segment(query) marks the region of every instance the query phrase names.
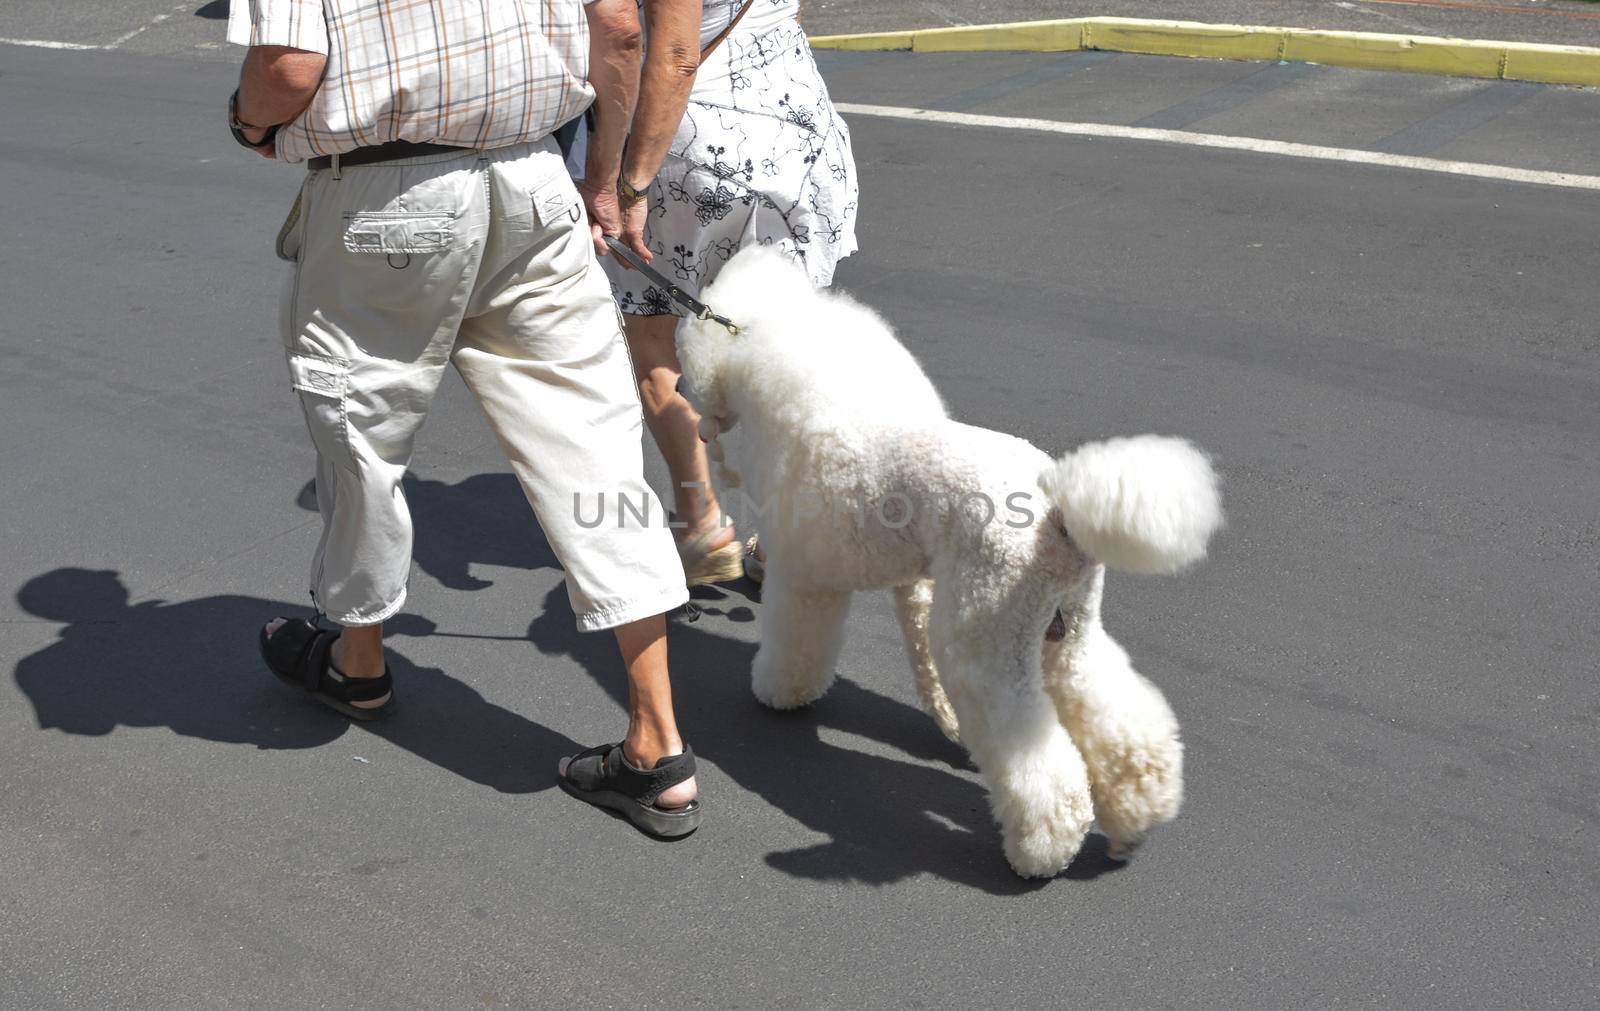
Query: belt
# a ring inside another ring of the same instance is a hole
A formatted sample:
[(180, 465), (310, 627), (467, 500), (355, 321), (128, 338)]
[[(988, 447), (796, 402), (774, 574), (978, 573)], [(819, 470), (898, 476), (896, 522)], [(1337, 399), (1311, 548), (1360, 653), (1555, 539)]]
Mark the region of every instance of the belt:
[[(351, 167), (434, 154), (453, 153), (464, 154), (473, 149), (456, 146), (431, 143), (417, 143), (405, 141), (392, 141), (382, 144), (364, 147), (337, 155), (341, 167)], [(333, 167), (333, 156), (321, 156), (307, 160), (308, 169), (314, 171)]]

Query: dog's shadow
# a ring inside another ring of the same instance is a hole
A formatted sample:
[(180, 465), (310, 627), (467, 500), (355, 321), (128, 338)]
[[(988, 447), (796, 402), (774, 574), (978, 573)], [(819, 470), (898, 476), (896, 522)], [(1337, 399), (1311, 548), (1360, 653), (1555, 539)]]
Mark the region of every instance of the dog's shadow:
[[(965, 751), (945, 739), (922, 711), (840, 677), (821, 701), (800, 711), (777, 712), (761, 706), (749, 690), (749, 672), (755, 645), (714, 634), (715, 617), (674, 622), (669, 640), (678, 718), (695, 749), (743, 789), (757, 795), (826, 841), (767, 855), (768, 865), (796, 877), (881, 885), (927, 873), (994, 894), (1022, 894), (1042, 884), (1017, 877), (1006, 864), (982, 785), (950, 770), (971, 770)], [(541, 616), (532, 623), (528, 634), (540, 650), (573, 657), (620, 706), (626, 707), (626, 685), (611, 644), (596, 636), (576, 636), (564, 589), (558, 587), (547, 596)], [(1105, 839), (1093, 835), (1064, 876), (1083, 880), (1122, 866), (1105, 858)], [(834, 742), (841, 733), (878, 741), (930, 765), (884, 757)], [(719, 590), (699, 595), (705, 615), (716, 613), (703, 602), (717, 599)]]

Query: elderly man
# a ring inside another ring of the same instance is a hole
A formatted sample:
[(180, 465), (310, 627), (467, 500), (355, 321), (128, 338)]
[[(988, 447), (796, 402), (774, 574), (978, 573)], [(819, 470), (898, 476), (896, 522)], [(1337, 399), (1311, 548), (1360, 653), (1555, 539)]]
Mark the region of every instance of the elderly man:
[[(671, 536), (659, 522), (580, 522), (578, 498), (625, 496), (660, 517), (660, 506), (643, 480), (640, 407), (616, 310), (596, 256), (601, 234), (621, 231), (614, 188), (637, 85), (640, 36), (631, 0), (543, 2), (468, 0), (443, 5), (381, 0), (234, 0), (228, 38), (250, 46), (230, 109), (231, 128), (242, 145), (307, 170), (297, 207), (279, 237), (279, 253), (294, 263), (281, 308), (288, 372), (317, 453), (316, 487), (324, 525), (311, 570), (312, 601), (338, 628), (279, 618), (261, 630), (261, 650), (273, 672), (351, 719), (377, 719), (392, 710), (395, 698), (382, 646), (383, 623), (403, 606), (413, 533), (400, 482), (446, 363), (454, 365), (483, 408), (567, 576), (568, 593), (581, 630), (614, 629), (629, 679), (630, 723), (623, 742), (586, 750), (562, 767), (560, 782), (570, 792), (621, 812), (649, 833), (674, 837), (694, 830), (700, 820), (692, 757), (674, 724), (663, 614), (685, 602), (684, 576)], [(585, 187), (592, 224), (550, 133), (595, 103)]]

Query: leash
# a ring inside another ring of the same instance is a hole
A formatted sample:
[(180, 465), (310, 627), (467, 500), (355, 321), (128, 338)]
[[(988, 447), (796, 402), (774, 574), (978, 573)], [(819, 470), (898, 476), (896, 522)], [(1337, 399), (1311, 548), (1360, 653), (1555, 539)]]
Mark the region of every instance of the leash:
[(675, 283), (648, 265), (629, 248), (615, 237), (608, 235), (603, 237), (612, 252), (638, 271), (649, 281), (664, 291), (670, 299), (686, 310), (696, 318), (703, 321), (713, 321), (725, 327), (732, 336), (739, 335), (739, 327), (726, 317), (715, 313), (711, 308), (688, 293)]

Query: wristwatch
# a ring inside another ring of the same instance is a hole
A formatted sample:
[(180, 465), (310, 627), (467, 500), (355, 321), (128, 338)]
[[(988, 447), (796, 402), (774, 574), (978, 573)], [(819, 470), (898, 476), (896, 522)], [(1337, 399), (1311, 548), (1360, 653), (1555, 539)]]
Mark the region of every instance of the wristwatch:
[[(241, 145), (254, 150), (259, 150), (272, 144), (279, 129), (278, 125), (263, 127), (244, 122), (238, 116), (238, 105), (239, 93), (237, 89), (230, 96), (228, 109), (229, 113), (229, 128), (235, 140)], [(242, 131), (246, 129), (266, 131), (260, 142), (251, 142)]]
[(623, 177), (619, 177), (617, 188), (619, 194), (627, 204), (645, 199), (650, 182), (646, 183), (644, 189), (636, 188)]

